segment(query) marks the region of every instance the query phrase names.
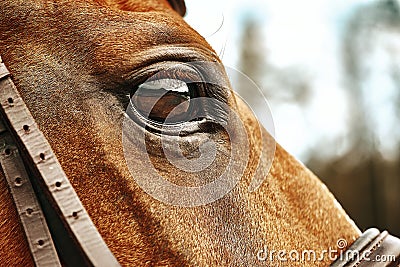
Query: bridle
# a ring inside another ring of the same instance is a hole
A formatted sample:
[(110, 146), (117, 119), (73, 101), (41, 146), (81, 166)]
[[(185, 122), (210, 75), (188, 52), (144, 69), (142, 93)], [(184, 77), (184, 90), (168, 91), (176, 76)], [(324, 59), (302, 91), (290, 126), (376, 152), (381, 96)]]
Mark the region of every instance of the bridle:
[[(119, 266), (118, 262), (107, 246), (91, 220), (64, 172), (45, 137), (38, 127), (16, 88), (5, 65), (0, 61), (0, 114), (1, 118), (0, 125), (0, 162), (11, 192), (36, 266), (61, 266), (61, 262), (57, 253), (54, 239), (62, 239), (64, 243), (74, 246), (73, 251), (69, 251), (63, 258), (63, 264), (102, 266)], [(64, 236), (59, 235), (64, 232)]]

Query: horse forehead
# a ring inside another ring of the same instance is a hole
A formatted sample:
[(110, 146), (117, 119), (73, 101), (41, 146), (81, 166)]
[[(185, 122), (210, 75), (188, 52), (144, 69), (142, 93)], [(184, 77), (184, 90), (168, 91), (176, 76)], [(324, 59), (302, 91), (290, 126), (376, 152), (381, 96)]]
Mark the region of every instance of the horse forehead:
[[(0, 2), (0, 7), (4, 12), (2, 18), (9, 26), (10, 31), (3, 31), (3, 35), (11, 31), (12, 38), (7, 42), (12, 43), (14, 48), (11, 52), (14, 56), (7, 61), (22, 64), (28, 62), (32, 65), (42, 60), (50, 62), (66, 63), (74, 66), (84, 71), (89, 71), (91, 67), (97, 68), (106, 63), (105, 68), (117, 66), (122, 62), (126, 62), (141, 51), (146, 51), (150, 48), (166, 44), (189, 44), (198, 43), (211, 50), (205, 40), (189, 27), (177, 13), (171, 9), (166, 0), (152, 1), (128, 1), (139, 10), (135, 12), (120, 11), (113, 7), (98, 4), (99, 1), (68, 1), (64, 0), (58, 1), (35, 1), (31, 0), (18, 5), (10, 1)], [(107, 69), (95, 70), (96, 71), (108, 71)]]
[[(12, 15), (19, 18), (18, 28), (20, 28), (25, 41), (22, 46), (37, 54), (50, 52), (54, 55), (67, 52), (86, 57), (94, 56), (91, 63), (102, 64), (108, 61), (112, 66), (117, 61), (123, 62), (126, 57), (132, 57), (139, 51), (144, 51), (162, 45), (169, 45), (184, 44), (188, 47), (198, 43), (207, 49), (212, 50), (204, 39), (188, 25), (184, 21), (181, 17), (168, 6), (167, 1), (129, 1), (133, 6), (137, 7), (134, 12), (130, 12), (118, 10), (114, 7), (99, 5), (90, 1), (56, 1), (51, 5), (46, 3), (29, 13), (30, 19), (36, 24), (26, 23), (26, 16)], [(23, 14), (29, 6), (22, 8)], [(63, 59), (68, 59), (68, 55), (63, 55)], [(13, 28), (14, 33), (19, 31)], [(27, 56), (25, 60), (30, 60)]]

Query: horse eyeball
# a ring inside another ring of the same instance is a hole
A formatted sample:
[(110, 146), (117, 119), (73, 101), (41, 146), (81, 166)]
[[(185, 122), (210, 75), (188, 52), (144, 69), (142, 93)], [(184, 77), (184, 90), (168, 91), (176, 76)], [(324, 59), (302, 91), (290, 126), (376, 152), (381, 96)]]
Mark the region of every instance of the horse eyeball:
[(190, 91), (186, 83), (180, 80), (174, 79), (157, 79), (159, 80), (148, 81), (140, 85), (139, 86), (131, 99), (134, 106), (138, 112), (145, 117), (156, 122), (169, 123), (177, 123), (185, 121), (188, 117), (188, 114), (190, 110)]

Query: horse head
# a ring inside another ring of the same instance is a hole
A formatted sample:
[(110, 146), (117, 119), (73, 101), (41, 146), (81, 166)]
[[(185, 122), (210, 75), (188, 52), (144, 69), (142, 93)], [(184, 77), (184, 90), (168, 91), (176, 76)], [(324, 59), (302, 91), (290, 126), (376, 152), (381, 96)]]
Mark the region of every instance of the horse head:
[[(77, 1), (3, 0), (0, 4), (0, 52), (24, 101), (50, 144), (67, 176), (104, 240), (121, 264), (131, 266), (187, 265), (202, 266), (257, 266), (260, 262), (256, 253), (267, 245), (270, 250), (324, 250), (337, 247), (337, 241), (342, 238), (351, 244), (361, 233), (325, 186), (305, 167), (277, 144), (273, 159), (268, 148), (275, 147), (274, 140), (261, 126), (243, 101), (235, 95), (219, 58), (207, 42), (183, 20), (184, 6), (182, 1), (148, 0), (144, 1), (82, 0)], [(10, 265), (31, 264), (28, 248), (5, 183), (1, 180), (1, 199), (1, 259)], [(203, 191), (175, 191), (154, 186), (156, 176), (185, 188), (199, 188), (222, 176), (236, 179), (232, 185), (228, 179)], [(293, 262), (291, 266), (318, 265), (325, 266), (331, 261), (327, 256), (317, 262)], [(248, 190), (253, 180), (263, 181), (256, 190)], [(206, 151), (214, 152), (212, 160), (202, 157)], [(218, 187), (229, 189), (220, 194), (212, 188)]]

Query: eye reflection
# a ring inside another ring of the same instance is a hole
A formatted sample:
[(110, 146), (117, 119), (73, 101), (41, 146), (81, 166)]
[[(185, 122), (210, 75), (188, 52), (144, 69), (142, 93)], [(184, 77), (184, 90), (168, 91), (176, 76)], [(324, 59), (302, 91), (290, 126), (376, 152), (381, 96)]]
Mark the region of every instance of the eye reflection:
[(190, 112), (190, 102), (191, 96), (190, 91), (186, 83), (180, 80), (174, 79), (157, 79), (159, 80), (148, 81), (140, 85), (132, 97), (132, 102), (138, 112), (149, 119), (157, 122), (176, 123), (184, 121), (188, 116)]

